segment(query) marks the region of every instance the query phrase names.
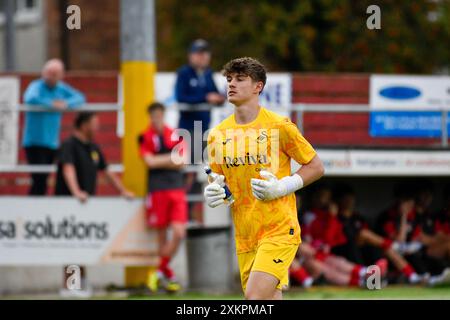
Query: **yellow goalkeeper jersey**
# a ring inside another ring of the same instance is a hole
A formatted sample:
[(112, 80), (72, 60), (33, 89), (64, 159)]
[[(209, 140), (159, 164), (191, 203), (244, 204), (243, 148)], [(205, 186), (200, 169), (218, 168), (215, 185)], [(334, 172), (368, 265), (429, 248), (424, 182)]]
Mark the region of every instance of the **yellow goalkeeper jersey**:
[(250, 182), (252, 178), (261, 178), (258, 171), (267, 170), (274, 174), (280, 179), (291, 174), (291, 158), (301, 164), (309, 163), (317, 153), (299, 131), (296, 125), (287, 118), (261, 107), (256, 119), (250, 123), (242, 125), (236, 123), (234, 114), (222, 121), (219, 125), (212, 129), (208, 137), (208, 158), (209, 164), (213, 171), (225, 175), (225, 181), (236, 200), (232, 205), (232, 215), (235, 231), (237, 254), (256, 250), (262, 242), (276, 242), (282, 244), (300, 244), (300, 227), (298, 222), (295, 195), (291, 194), (281, 198), (269, 201), (260, 201), (253, 196)]

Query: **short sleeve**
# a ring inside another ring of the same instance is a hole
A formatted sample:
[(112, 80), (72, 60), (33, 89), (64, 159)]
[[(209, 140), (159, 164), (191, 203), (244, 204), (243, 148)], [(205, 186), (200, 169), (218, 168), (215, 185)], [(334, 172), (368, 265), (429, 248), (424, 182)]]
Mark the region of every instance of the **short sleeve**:
[(61, 146), (59, 151), (58, 162), (62, 164), (73, 164), (74, 162), (74, 157), (73, 144), (68, 141), (65, 141)]
[(208, 136), (207, 142), (208, 154), (208, 164), (212, 171), (219, 174), (223, 175), (223, 171), (219, 163), (220, 163), (218, 157), (220, 157), (217, 151), (219, 151), (217, 149), (220, 145), (217, 141), (217, 135), (218, 131), (212, 129)]
[(287, 119), (285, 123), (280, 127), (280, 142), (282, 149), (289, 157), (293, 159), (300, 164), (307, 164), (313, 159), (316, 154), (316, 152), (309, 142), (306, 140), (300, 132), (297, 126), (289, 120)]
[(139, 152), (142, 158), (144, 155), (149, 153), (152, 154), (154, 153), (154, 148), (153, 143), (148, 134), (141, 134), (139, 137), (138, 141), (139, 143)]

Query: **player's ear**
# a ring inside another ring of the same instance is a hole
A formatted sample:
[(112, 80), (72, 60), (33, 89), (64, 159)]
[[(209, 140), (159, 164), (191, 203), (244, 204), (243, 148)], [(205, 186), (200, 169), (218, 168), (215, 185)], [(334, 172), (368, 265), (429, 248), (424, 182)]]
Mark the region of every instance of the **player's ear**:
[(259, 81), (257, 82), (256, 83), (256, 89), (258, 94), (260, 94), (262, 92), (263, 88), (263, 82)]

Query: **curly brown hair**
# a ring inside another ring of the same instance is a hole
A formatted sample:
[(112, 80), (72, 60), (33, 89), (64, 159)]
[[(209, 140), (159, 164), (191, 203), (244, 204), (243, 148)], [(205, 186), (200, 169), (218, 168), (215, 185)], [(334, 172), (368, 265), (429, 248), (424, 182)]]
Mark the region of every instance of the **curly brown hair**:
[(222, 74), (226, 76), (233, 74), (242, 74), (250, 77), (253, 81), (257, 82), (259, 81), (263, 82), (263, 89), (267, 79), (265, 66), (257, 60), (253, 58), (249, 57), (240, 57), (242, 58), (237, 58), (230, 61), (223, 67)]

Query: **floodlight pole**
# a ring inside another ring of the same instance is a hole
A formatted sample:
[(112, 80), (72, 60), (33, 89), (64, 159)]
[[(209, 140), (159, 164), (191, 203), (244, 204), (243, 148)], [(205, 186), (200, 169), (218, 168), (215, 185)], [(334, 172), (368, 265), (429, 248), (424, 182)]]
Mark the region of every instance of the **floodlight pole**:
[(14, 13), (15, 15), (14, 8), (14, 4), (15, 0), (5, 0), (4, 3), (5, 25), (5, 33), (4, 37), (5, 49), (5, 71), (14, 71), (16, 67), (16, 61), (15, 38), (15, 32)]
[[(154, 100), (154, 81), (156, 70), (155, 9), (153, 0), (120, 0), (121, 72), (123, 91), (124, 135), (122, 141), (122, 161), (124, 169), (123, 178), (124, 185), (131, 190), (138, 196), (144, 196), (147, 188), (147, 169), (140, 158), (138, 146), (138, 136), (147, 127), (148, 119), (146, 111), (148, 104)], [(142, 283), (147, 283), (149, 277), (153, 271), (149, 265), (125, 267), (125, 283), (127, 287), (140, 285)], [(146, 223), (143, 218), (142, 223)]]

